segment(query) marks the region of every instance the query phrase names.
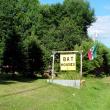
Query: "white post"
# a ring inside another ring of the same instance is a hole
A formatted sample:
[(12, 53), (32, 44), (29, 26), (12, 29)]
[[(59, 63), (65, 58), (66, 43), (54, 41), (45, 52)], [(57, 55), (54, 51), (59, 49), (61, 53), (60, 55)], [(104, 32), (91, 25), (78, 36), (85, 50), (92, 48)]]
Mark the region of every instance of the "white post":
[(80, 54), (80, 78), (82, 78), (82, 53), (83, 51), (81, 49)]
[(96, 41), (98, 36), (98, 32), (96, 30), (94, 37), (93, 35), (93, 40), (95, 44)]
[(53, 51), (52, 59), (53, 57), (52, 62), (52, 79), (53, 81), (54, 73), (54, 65), (55, 53)]

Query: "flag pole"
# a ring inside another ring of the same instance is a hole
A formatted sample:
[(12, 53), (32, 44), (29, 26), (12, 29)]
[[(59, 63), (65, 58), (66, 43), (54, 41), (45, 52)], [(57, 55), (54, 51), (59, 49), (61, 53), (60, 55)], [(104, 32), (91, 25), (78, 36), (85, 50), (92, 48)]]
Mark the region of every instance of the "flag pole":
[(98, 35), (98, 32), (96, 30), (95, 35), (94, 39), (93, 40), (95, 44), (96, 40), (96, 39)]

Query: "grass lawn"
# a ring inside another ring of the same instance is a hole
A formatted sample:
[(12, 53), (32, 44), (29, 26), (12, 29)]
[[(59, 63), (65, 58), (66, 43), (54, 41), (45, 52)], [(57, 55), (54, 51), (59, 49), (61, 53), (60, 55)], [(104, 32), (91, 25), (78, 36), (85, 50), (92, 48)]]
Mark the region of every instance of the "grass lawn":
[(110, 108), (110, 78), (97, 79), (93, 78), (88, 78), (90, 79), (86, 79), (86, 81), (85, 85), (82, 86), (81, 89), (76, 89), (68, 87), (58, 86), (60, 85), (48, 84), (45, 79), (40, 79), (32, 81), (14, 81), (10, 80), (6, 81), (0, 81), (0, 110), (109, 110)]

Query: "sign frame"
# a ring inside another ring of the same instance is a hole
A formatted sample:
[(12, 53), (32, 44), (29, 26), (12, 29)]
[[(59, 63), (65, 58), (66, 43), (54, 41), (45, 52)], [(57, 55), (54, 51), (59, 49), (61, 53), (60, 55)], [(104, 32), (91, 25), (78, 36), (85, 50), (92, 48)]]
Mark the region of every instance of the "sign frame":
[(55, 54), (57, 53), (64, 54), (68, 54), (72, 53), (70, 54), (75, 53), (79, 53), (80, 55), (80, 78), (82, 78), (82, 56), (83, 50), (79, 50), (81, 51), (52, 51), (52, 56), (51, 54), (52, 58), (52, 81), (54, 77), (54, 68), (55, 58)]

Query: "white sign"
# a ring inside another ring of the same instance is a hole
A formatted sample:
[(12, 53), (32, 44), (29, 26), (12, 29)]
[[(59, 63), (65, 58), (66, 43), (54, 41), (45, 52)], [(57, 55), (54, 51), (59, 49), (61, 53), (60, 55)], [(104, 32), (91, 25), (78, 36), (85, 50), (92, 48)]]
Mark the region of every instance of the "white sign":
[(60, 54), (60, 69), (63, 70), (76, 70), (76, 54)]

